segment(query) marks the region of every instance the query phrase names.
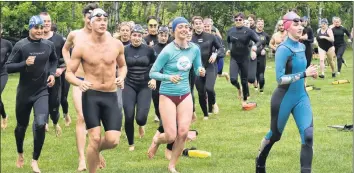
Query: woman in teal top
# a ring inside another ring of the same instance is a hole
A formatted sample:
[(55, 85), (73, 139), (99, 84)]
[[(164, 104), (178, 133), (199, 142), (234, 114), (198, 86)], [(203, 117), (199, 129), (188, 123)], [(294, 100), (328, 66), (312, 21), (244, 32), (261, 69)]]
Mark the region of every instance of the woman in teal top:
[[(177, 172), (175, 168), (176, 163), (184, 147), (184, 143), (186, 139), (191, 123), (193, 111), (193, 102), (190, 94), (189, 79), (189, 74), (192, 64), (197, 76), (205, 76), (205, 70), (202, 66), (201, 61), (201, 55), (199, 47), (195, 43), (188, 42), (187, 37), (190, 26), (187, 20), (181, 16), (174, 19), (172, 25), (172, 29), (175, 34), (175, 40), (166, 46), (161, 52), (157, 58), (150, 72), (150, 78), (161, 81), (160, 92), (160, 98), (159, 108), (163, 124), (164, 133), (162, 133), (153, 140), (155, 144), (150, 147), (148, 152), (149, 156), (155, 154), (159, 144), (174, 143), (173, 145), (172, 156), (168, 168), (169, 172)], [(160, 73), (161, 69), (163, 69), (163, 73)]]

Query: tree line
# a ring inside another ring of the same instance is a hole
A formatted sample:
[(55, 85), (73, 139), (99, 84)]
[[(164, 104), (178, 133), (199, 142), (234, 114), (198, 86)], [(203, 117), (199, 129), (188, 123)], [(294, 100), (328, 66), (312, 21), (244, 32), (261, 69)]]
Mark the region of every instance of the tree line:
[[(105, 11), (109, 13), (109, 26), (108, 30), (113, 33), (117, 24), (123, 21), (135, 21), (135, 23), (146, 24), (146, 18), (151, 15), (159, 18), (162, 24), (167, 25), (169, 21), (175, 17), (180, 16), (190, 19), (195, 15), (212, 18), (215, 26), (219, 29), (221, 33), (225, 33), (233, 24), (232, 16), (237, 12), (244, 12), (245, 15), (254, 14), (258, 18), (262, 18), (265, 22), (265, 31), (270, 34), (273, 33), (277, 20), (289, 10), (296, 9), (299, 16), (307, 16), (311, 19), (310, 24), (312, 28), (317, 29), (319, 25), (320, 18), (327, 18), (331, 23), (333, 15), (342, 18), (342, 25), (349, 30), (353, 27), (353, 6), (352, 2), (302, 2), (238, 2), (234, 1), (220, 2), (207, 2), (195, 1), (175, 2), (159, 1), (149, 2), (145, 1), (141, 2), (137, 1), (123, 2), (111, 2), (97, 2)], [(6, 2), (1, 2), (1, 21), (4, 31), (3, 35), (11, 37), (23, 37), (23, 35), (28, 34), (28, 22), (30, 17), (44, 11), (49, 12), (53, 23), (57, 24), (58, 32), (65, 36), (72, 30), (83, 27), (83, 17), (82, 10), (84, 6), (91, 2), (75, 2), (31, 1), (27, 2), (11, 1)]]

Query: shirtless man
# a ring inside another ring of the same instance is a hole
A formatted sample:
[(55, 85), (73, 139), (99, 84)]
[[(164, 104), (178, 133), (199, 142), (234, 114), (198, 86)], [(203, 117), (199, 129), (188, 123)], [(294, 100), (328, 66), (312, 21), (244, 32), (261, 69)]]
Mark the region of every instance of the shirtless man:
[[(83, 14), (84, 28), (70, 32), (63, 47), (62, 54), (67, 67), (70, 61), (70, 49), (77, 45), (81, 45), (85, 44), (91, 33), (90, 15), (93, 10), (100, 7), (94, 3), (90, 3), (82, 10)], [(84, 150), (86, 142), (86, 134), (85, 123), (83, 115), (82, 106), (82, 93), (79, 87), (73, 85), (73, 99), (75, 108), (77, 113), (76, 132), (76, 140), (77, 148), (79, 156), (79, 162), (78, 171), (85, 171), (86, 169), (85, 154)], [(83, 80), (85, 75), (81, 63), (75, 74), (78, 79)], [(111, 35), (107, 31), (107, 35)]]
[[(106, 34), (107, 30), (108, 14), (98, 7), (91, 12), (90, 19), (92, 30), (91, 34), (86, 39), (85, 44), (80, 44), (76, 45), (73, 51), (69, 66), (66, 73), (66, 79), (72, 84), (79, 87), (82, 92), (82, 106), (84, 118), (89, 136), (89, 144), (87, 148), (88, 168), (90, 173), (95, 173), (101, 160), (101, 166), (105, 167), (104, 159), (100, 153), (101, 151), (115, 148), (118, 144), (121, 133), (122, 115), (118, 110), (117, 86), (123, 90), (124, 85), (124, 81), (127, 71), (124, 54), (124, 46), (119, 40), (115, 39), (111, 36)], [(78, 69), (81, 63), (85, 73), (85, 80), (78, 79), (74, 74)], [(100, 125), (102, 121), (105, 132), (104, 137), (101, 137), (101, 130)], [(116, 67), (118, 65), (118, 76), (116, 79)]]
[(278, 20), (277, 26), (278, 24), (277, 32), (273, 34), (273, 35), (270, 41), (269, 46), (272, 50), (273, 54), (274, 54), (276, 49), (280, 43), (284, 40), (287, 35), (287, 33), (284, 28), (283, 23), (283, 22), (281, 19), (279, 22)]

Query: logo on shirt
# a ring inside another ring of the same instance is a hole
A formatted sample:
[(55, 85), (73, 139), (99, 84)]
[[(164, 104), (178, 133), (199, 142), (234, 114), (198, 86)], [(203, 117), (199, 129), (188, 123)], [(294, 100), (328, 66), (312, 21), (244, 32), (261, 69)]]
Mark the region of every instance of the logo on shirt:
[(184, 56), (182, 56), (178, 59), (177, 64), (177, 68), (182, 71), (186, 71), (190, 69), (192, 65), (191, 62), (188, 57)]
[(200, 43), (203, 42), (203, 39), (198, 39), (199, 44)]

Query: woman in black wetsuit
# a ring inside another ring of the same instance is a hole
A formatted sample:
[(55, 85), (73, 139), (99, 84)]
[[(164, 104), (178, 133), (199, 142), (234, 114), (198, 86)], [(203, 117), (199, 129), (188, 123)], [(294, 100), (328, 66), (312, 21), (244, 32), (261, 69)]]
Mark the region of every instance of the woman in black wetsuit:
[(131, 34), (131, 44), (126, 46), (124, 52), (128, 71), (122, 96), (123, 100), (123, 105), (125, 120), (125, 130), (128, 140), (129, 146), (129, 150), (132, 151), (135, 149), (134, 144), (134, 119), (136, 116), (136, 121), (139, 126), (139, 133), (140, 137), (143, 137), (145, 133), (144, 127), (146, 123), (150, 107), (152, 97), (152, 93), (151, 89), (156, 89), (156, 80), (150, 80), (149, 73), (152, 66), (156, 58), (154, 50), (150, 47), (145, 44), (142, 44), (144, 29), (139, 25), (135, 25), (135, 26)]

